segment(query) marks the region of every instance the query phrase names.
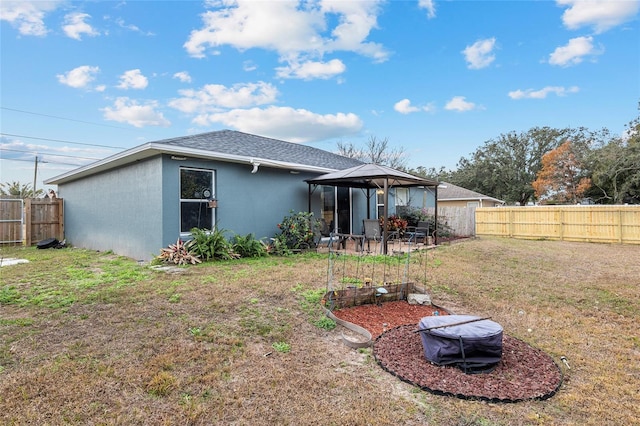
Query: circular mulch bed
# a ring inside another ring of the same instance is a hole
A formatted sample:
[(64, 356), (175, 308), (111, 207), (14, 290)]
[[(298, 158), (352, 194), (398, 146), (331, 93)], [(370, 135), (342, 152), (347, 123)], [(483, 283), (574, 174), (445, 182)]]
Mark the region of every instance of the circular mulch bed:
[[(438, 309), (433, 306), (410, 305), (404, 301), (383, 303), (382, 306), (372, 305), (364, 305), (335, 311), (334, 315), (340, 319), (354, 323), (369, 330), (375, 339), (373, 347), (374, 357), (382, 368), (403, 380), (435, 394), (454, 396), (461, 398), (486, 400), (493, 402), (516, 402), (533, 399), (547, 399), (556, 393), (562, 382), (562, 372), (550, 356), (520, 340), (503, 333), (502, 359), (491, 373), (466, 374), (456, 366), (439, 366), (431, 363), (425, 358), (421, 339), (419, 333), (414, 333), (421, 318), (431, 315)], [(439, 309), (439, 314), (447, 313)]]

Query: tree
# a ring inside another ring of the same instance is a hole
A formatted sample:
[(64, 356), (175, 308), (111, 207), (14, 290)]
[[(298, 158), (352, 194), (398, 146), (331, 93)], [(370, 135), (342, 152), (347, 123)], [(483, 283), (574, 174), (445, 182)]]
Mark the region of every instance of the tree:
[(592, 193), (597, 202), (612, 203), (616, 204), (627, 203), (640, 204), (640, 116), (627, 124), (627, 139), (615, 138), (594, 150), (590, 158), (590, 165), (592, 172), (593, 189)]
[(559, 203), (570, 203), (574, 204), (578, 202), (583, 198), (584, 194), (591, 186), (591, 179), (585, 176), (586, 172), (583, 163), (579, 160), (577, 155), (573, 151), (571, 141), (567, 140), (557, 148), (550, 151), (543, 155), (542, 160), (542, 168), (537, 174), (537, 178), (532, 184), (536, 197), (540, 200), (553, 201)]
[(45, 192), (41, 189), (39, 189), (34, 192), (30, 185), (31, 184), (22, 184), (19, 182), (14, 181), (12, 182), (0, 183), (0, 195), (4, 197), (17, 198), (21, 199), (32, 198), (36, 198), (42, 196)]
[(361, 149), (350, 143), (342, 142), (338, 142), (337, 146), (338, 150), (338, 154), (365, 162), (370, 163), (384, 165), (395, 169), (404, 170), (406, 167), (406, 161), (404, 147), (394, 148), (389, 147), (389, 142), (388, 138), (378, 139), (373, 135), (368, 141), (365, 148)]
[(458, 163), (457, 170), (451, 173), (450, 182), (465, 188), (501, 199), (508, 203), (517, 203), (524, 206), (534, 196), (534, 190), (531, 185), (541, 167), (541, 159), (544, 153), (557, 147), (571, 133), (569, 129), (558, 130), (547, 127), (535, 127), (524, 133), (511, 132), (485, 142), (469, 159), (462, 157)]
[(409, 173), (419, 176), (440, 181), (449, 181), (451, 176), (453, 172), (447, 169), (442, 165), (439, 170), (434, 167), (427, 168), (423, 166), (417, 166), (416, 168), (412, 168), (405, 170)]
[(607, 139), (609, 132), (605, 129), (593, 132), (585, 128), (569, 129), (557, 129), (546, 127), (535, 127), (523, 133), (510, 132), (488, 141), (474, 152), (471, 158), (461, 158), (457, 166), (457, 170), (451, 173), (450, 182), (456, 185), (504, 200), (507, 204), (516, 203), (524, 206), (536, 195), (532, 185), (542, 167), (542, 158), (544, 154), (556, 148), (568, 139), (572, 141), (574, 154), (581, 163), (586, 164), (591, 148)]

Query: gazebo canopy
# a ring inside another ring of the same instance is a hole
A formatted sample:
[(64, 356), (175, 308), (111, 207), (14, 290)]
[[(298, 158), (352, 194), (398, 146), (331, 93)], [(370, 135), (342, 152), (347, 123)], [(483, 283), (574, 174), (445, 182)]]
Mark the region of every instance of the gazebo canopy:
[(305, 180), (310, 184), (336, 186), (362, 188), (384, 188), (385, 186), (392, 187), (426, 186), (435, 187), (440, 183), (437, 181), (420, 177), (385, 166), (376, 164), (364, 164), (358, 166), (322, 175), (313, 179)]
[[(364, 164), (350, 168), (322, 175), (313, 179), (309, 179), (305, 181), (310, 185), (321, 185), (367, 189), (367, 193), (369, 193), (369, 189), (384, 190), (383, 254), (387, 254), (387, 250), (388, 230), (387, 226), (388, 212), (388, 193), (390, 187), (411, 187), (418, 186), (433, 187), (435, 195), (435, 220), (437, 224), (437, 189), (439, 182), (435, 180), (420, 177), (385, 166), (377, 164)], [(367, 195), (367, 215), (369, 215), (369, 195)], [(435, 236), (437, 245), (437, 233)]]

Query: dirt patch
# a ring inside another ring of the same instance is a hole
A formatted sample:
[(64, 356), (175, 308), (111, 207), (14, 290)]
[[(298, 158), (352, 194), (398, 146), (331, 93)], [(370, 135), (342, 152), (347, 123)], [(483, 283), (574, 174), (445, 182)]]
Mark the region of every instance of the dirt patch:
[(466, 374), (456, 366), (438, 366), (425, 359), (420, 335), (415, 332), (420, 319), (435, 314), (447, 314), (443, 310), (432, 306), (410, 305), (403, 301), (385, 303), (378, 305), (364, 305), (334, 312), (337, 317), (364, 327), (377, 337), (374, 344), (373, 354), (380, 366), (401, 379), (433, 393), (471, 399), (479, 399), (494, 402), (517, 402), (530, 399), (547, 399), (556, 393), (562, 383), (562, 374), (558, 367), (550, 356), (522, 341), (504, 334), (503, 338), (502, 359), (490, 373), (474, 374)]

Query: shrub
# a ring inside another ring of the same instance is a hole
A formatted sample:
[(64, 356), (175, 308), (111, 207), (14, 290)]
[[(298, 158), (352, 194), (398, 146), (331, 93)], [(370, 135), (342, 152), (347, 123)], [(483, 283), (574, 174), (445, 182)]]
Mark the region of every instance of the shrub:
[[(409, 226), (415, 227), (420, 222), (429, 222), (429, 229), (428, 234), (432, 235), (435, 228), (435, 219), (434, 215), (428, 213), (426, 209), (412, 208), (408, 208), (403, 215)], [(452, 235), (452, 229), (439, 217), (437, 230), (440, 237), (448, 237)]]
[(225, 230), (219, 229), (210, 230), (197, 228), (192, 228), (191, 233), (193, 239), (186, 244), (189, 252), (195, 254), (205, 261), (210, 260), (227, 260), (240, 257), (235, 253), (231, 244), (225, 237)]
[[(390, 215), (387, 220), (387, 227), (389, 231), (397, 231), (401, 237), (405, 232), (408, 225), (408, 221), (396, 215)], [(384, 224), (384, 217), (380, 217), (379, 221), (382, 228)]]
[(313, 213), (301, 212), (295, 213), (291, 209), (290, 215), (283, 218), (282, 222), (277, 225), (281, 232), (276, 238), (273, 245), (276, 251), (286, 251), (283, 249), (294, 250), (307, 249), (315, 247), (314, 240), (314, 228), (318, 226), (318, 222), (313, 219)]
[(173, 263), (179, 265), (193, 264), (200, 263), (201, 261), (198, 255), (190, 252), (188, 245), (182, 242), (179, 238), (175, 244), (171, 244), (166, 248), (161, 249), (160, 255), (155, 258), (161, 261), (168, 263)]
[(262, 257), (268, 254), (266, 245), (263, 241), (255, 239), (254, 234), (248, 234), (245, 236), (235, 235), (231, 242), (232, 248), (239, 256), (244, 257)]

